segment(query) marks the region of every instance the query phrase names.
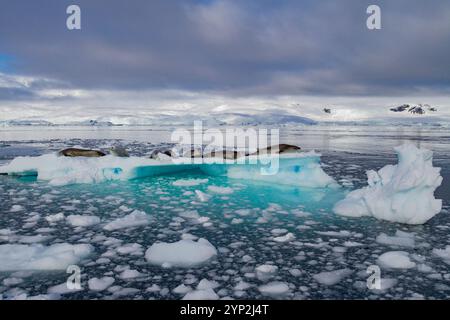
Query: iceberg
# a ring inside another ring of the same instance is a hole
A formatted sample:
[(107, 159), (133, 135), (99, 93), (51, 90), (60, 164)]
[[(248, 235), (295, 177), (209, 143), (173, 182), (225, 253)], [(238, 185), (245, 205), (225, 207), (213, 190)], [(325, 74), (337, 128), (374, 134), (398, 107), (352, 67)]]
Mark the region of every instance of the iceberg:
[[(48, 154), (36, 157), (17, 157), (8, 164), (0, 167), (0, 174), (23, 176), (35, 176), (40, 180), (46, 181), (55, 186), (83, 183), (96, 183), (114, 180), (127, 180), (174, 173), (184, 171), (200, 170), (207, 175), (218, 176), (226, 176), (232, 179), (241, 179), (312, 188), (338, 187), (336, 181), (322, 170), (320, 159), (321, 155), (313, 151), (307, 152), (245, 157), (245, 161), (230, 159), (209, 159), (203, 163), (195, 163), (194, 159), (203, 161), (204, 159), (178, 158), (171, 158), (153, 159), (141, 157), (118, 157), (111, 155), (98, 158), (80, 157), (63, 157), (56, 154)], [(200, 180), (197, 181), (180, 181), (174, 183), (178, 186), (191, 186), (208, 181)], [(277, 164), (275, 170), (271, 165), (275, 163)]]
[(408, 224), (423, 224), (441, 211), (442, 207), (442, 200), (435, 199), (434, 192), (441, 184), (443, 179), (440, 173), (440, 168), (433, 167), (432, 160), (432, 152), (425, 149), (419, 149), (409, 143), (394, 148), (398, 155), (398, 164), (385, 166), (377, 172), (373, 170), (367, 172), (369, 186), (350, 192), (346, 197), (335, 205), (334, 212), (341, 215), (351, 217), (372, 216), (378, 219)]

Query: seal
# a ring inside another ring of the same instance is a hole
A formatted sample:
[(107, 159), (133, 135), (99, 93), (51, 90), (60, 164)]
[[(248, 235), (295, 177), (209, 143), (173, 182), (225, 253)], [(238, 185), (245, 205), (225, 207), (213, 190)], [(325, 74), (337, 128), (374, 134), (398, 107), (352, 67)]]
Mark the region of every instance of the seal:
[(106, 154), (101, 151), (96, 150), (92, 150), (73, 148), (68, 148), (58, 152), (59, 157), (60, 156), (71, 157), (102, 157), (106, 155)]
[(244, 156), (244, 154), (236, 151), (229, 151), (223, 150), (225, 151), (213, 151), (210, 153), (203, 155), (202, 158), (210, 158), (223, 157), (223, 159), (228, 160), (235, 160), (240, 157), (243, 156)]
[(115, 156), (120, 157), (128, 157), (130, 156), (126, 149), (122, 146), (118, 145), (119, 146), (115, 146), (111, 148), (110, 149), (110, 153)]
[(299, 147), (294, 145), (284, 144), (278, 144), (280, 145), (276, 145), (261, 149), (260, 149), (255, 153), (249, 155), (271, 154), (276, 154), (291, 153), (300, 151), (302, 149)]
[(173, 157), (174, 155), (171, 149), (165, 149), (159, 148), (161, 149), (156, 149), (152, 151), (149, 158), (153, 159), (160, 160), (159, 154), (161, 154), (165, 155), (169, 157)]

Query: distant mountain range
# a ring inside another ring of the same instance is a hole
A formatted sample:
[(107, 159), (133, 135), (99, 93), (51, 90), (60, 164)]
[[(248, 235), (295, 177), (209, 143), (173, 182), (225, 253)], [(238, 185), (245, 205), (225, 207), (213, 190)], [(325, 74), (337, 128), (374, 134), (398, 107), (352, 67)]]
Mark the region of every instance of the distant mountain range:
[(427, 104), (409, 105), (411, 104), (403, 104), (403, 105), (391, 108), (390, 111), (395, 112), (407, 112), (418, 115), (423, 115), (427, 113), (433, 112), (437, 112), (437, 108), (431, 106)]

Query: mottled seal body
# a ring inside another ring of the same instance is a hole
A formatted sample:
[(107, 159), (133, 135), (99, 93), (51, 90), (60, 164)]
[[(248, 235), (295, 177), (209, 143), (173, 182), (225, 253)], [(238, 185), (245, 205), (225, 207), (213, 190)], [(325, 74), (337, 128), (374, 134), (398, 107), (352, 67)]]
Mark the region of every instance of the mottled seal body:
[(276, 154), (291, 153), (300, 151), (302, 149), (299, 147), (294, 145), (284, 144), (279, 144), (262, 149), (258, 149), (258, 151), (257, 152), (252, 154), (252, 155), (269, 154)]
[(215, 158), (220, 157), (226, 160), (234, 160), (242, 156), (244, 156), (244, 154), (236, 151), (227, 151), (223, 150), (225, 151), (213, 151), (210, 153), (206, 154), (201, 157), (206, 158)]
[(115, 146), (110, 149), (110, 153), (115, 156), (120, 157), (128, 157), (130, 156), (126, 149), (122, 146)]
[(73, 148), (68, 148), (63, 150), (59, 151), (58, 155), (68, 157), (102, 157), (106, 155), (106, 154), (101, 151), (96, 150), (92, 150)]
[(160, 159), (159, 155), (162, 154), (169, 157), (173, 157), (174, 155), (174, 154), (171, 149), (156, 149), (155, 151), (154, 149), (150, 155), (150, 158), (153, 159), (160, 160)]

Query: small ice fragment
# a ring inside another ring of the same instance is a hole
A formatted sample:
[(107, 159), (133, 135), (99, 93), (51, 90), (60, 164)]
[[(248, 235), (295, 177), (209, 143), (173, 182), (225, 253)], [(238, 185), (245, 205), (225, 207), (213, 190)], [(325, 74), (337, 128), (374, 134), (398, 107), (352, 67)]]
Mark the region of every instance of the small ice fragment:
[(416, 263), (412, 261), (411, 260), (408, 253), (404, 251), (391, 251), (383, 254), (379, 256), (378, 260), (377, 258), (377, 263), (381, 266), (385, 268), (392, 269), (408, 269), (416, 267)]
[(95, 225), (99, 223), (100, 223), (100, 218), (96, 216), (82, 215), (70, 215), (66, 218), (69, 224), (75, 227), (87, 227)]
[(119, 218), (106, 224), (103, 228), (104, 229), (110, 231), (118, 230), (119, 229), (128, 228), (146, 225), (149, 224), (149, 218), (145, 212), (137, 210), (134, 210), (133, 212), (128, 215), (124, 216), (126, 217)]
[(352, 272), (351, 270), (347, 269), (340, 269), (338, 270), (323, 272), (313, 275), (314, 279), (321, 284), (329, 286), (334, 285), (338, 283), (345, 278), (349, 276)]
[(90, 290), (95, 291), (102, 291), (106, 289), (112, 285), (115, 281), (116, 280), (112, 277), (104, 277), (100, 278), (92, 278), (88, 280), (88, 286)]

